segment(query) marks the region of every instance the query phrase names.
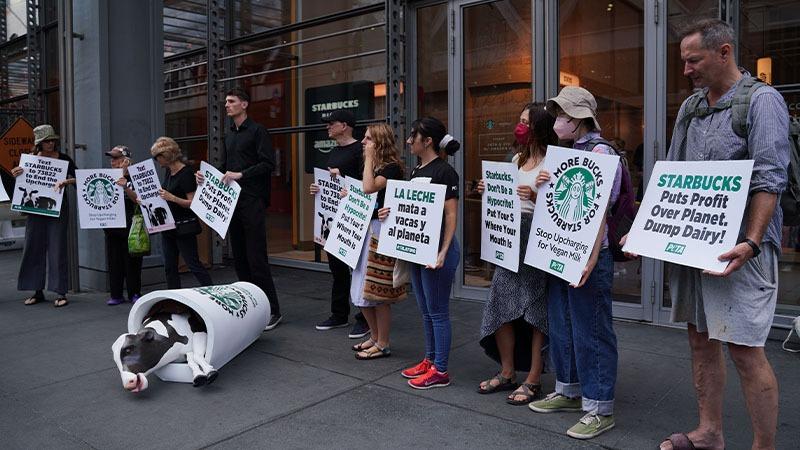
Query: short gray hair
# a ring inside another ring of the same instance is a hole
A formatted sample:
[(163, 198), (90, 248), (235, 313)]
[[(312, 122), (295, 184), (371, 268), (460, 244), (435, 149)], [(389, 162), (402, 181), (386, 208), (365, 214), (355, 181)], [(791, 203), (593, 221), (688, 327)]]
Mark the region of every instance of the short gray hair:
[(687, 37), (699, 33), (701, 37), (701, 44), (704, 49), (711, 50), (719, 49), (723, 44), (730, 44), (733, 48), (734, 44), (734, 31), (730, 24), (718, 19), (704, 19), (684, 27), (680, 32), (680, 39), (681, 41)]

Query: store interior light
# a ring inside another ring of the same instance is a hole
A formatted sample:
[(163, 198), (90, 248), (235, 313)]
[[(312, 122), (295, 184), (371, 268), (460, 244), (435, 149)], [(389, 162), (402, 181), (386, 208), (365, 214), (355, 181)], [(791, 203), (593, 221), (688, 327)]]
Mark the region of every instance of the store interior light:
[(757, 77), (767, 84), (772, 84), (772, 57), (764, 57), (758, 59), (756, 68), (757, 72)]
[[(379, 97), (385, 97), (386, 95), (386, 83), (378, 83), (374, 85), (374, 97), (378, 98)], [(403, 83), (400, 83), (399, 88), (400, 94), (403, 94), (404, 90), (404, 87)]]

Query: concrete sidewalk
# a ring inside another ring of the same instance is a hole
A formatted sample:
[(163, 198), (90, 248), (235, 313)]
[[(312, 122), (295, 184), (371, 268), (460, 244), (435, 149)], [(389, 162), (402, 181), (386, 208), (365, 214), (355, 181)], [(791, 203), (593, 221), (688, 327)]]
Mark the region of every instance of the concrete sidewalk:
[[(524, 407), (511, 407), (504, 402), (505, 394), (478, 395), (477, 384), (498, 370), (477, 343), (482, 304), (452, 300), (453, 346), (450, 367), (452, 386), (423, 392), (410, 389), (398, 371), (421, 358), (423, 346), (421, 321), (413, 298), (394, 307), (392, 357), (371, 361), (357, 361), (349, 348), (355, 341), (347, 338), (348, 328), (319, 332), (313, 325), (328, 315), (330, 275), (281, 267), (274, 270), (285, 321), (224, 367), (216, 383), (205, 388), (162, 382), (151, 375), (149, 390), (137, 395), (124, 391), (109, 347), (124, 330), (130, 305), (105, 306), (106, 293), (91, 292), (71, 295), (69, 307), (57, 309), (50, 304), (22, 306), (25, 293), (15, 291), (20, 251), (0, 252), (0, 402), (0, 446), (4, 449), (26, 448), (347, 448), (453, 447), (462, 448), (656, 448), (662, 436), (692, 428), (697, 419), (685, 331), (617, 321), (619, 356), (615, 429), (589, 442), (573, 440), (564, 434), (581, 414), (537, 414)], [(766, 348), (782, 387), (777, 448), (796, 448), (800, 439), (800, 356), (780, 351), (780, 343), (771, 341)], [(730, 364), (725, 403), (725, 432), (728, 449), (750, 448), (750, 426), (735, 370)], [(219, 268), (212, 274), (218, 284), (236, 281), (231, 268)], [(545, 393), (553, 390), (553, 374), (543, 375)], [(184, 285), (193, 286), (194, 279), (184, 276)]]

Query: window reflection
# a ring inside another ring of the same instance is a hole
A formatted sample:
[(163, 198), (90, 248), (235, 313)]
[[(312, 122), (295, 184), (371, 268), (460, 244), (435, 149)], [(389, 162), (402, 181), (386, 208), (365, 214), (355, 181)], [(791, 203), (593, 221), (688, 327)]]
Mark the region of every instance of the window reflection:
[[(598, 116), (602, 129), (602, 136), (613, 143), (627, 160), (634, 188), (641, 192), (644, 126), (643, 120), (644, 88), (644, 1), (618, 2), (579, 2), (571, 0), (561, 0), (559, 4), (559, 71), (560, 87), (567, 85), (579, 85), (590, 91), (596, 98), (598, 105)], [(639, 304), (641, 292), (641, 262), (637, 261), (615, 263), (614, 272), (613, 292), (615, 300)]]

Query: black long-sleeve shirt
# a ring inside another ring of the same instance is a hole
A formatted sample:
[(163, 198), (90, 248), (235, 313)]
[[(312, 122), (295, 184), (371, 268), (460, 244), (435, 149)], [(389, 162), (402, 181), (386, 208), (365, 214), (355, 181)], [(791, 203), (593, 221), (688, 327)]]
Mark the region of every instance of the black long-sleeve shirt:
[(233, 122), (225, 136), (222, 159), (222, 165), (219, 169), (223, 172), (230, 171), (242, 173), (242, 178), (237, 181), (242, 188), (242, 197), (255, 197), (263, 199), (268, 207), (269, 203), (271, 183), (270, 176), (275, 167), (275, 158), (269, 134), (266, 128), (248, 118), (237, 128)]

